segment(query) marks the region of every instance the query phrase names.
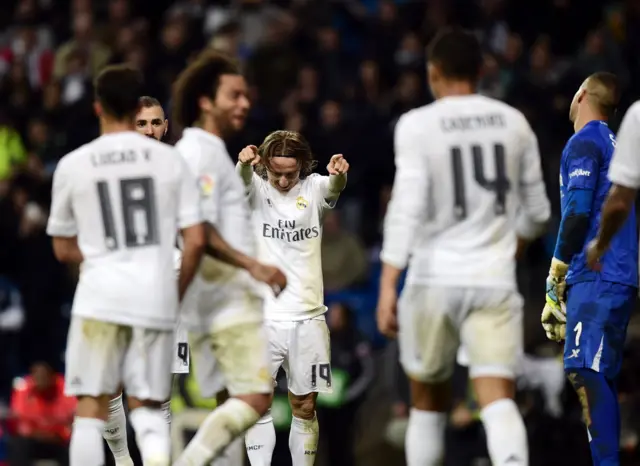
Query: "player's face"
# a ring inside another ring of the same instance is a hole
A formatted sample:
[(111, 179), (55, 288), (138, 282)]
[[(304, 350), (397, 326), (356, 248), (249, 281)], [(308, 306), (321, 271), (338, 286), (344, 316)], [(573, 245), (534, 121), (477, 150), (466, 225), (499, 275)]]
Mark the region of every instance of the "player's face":
[(232, 134), (241, 130), (244, 126), (250, 107), (247, 84), (243, 76), (239, 75), (222, 75), (220, 81), (213, 108), (213, 114), (217, 125), (224, 134)]
[(270, 159), (269, 167), (267, 171), (269, 183), (281, 192), (287, 192), (295, 186), (299, 180), (300, 174), (300, 169), (297, 160), (292, 157), (274, 157)]
[(167, 131), (168, 127), (168, 122), (165, 118), (163, 109), (158, 106), (154, 106), (150, 107), (143, 107), (136, 116), (136, 130), (141, 134), (155, 139), (159, 141), (163, 138)]

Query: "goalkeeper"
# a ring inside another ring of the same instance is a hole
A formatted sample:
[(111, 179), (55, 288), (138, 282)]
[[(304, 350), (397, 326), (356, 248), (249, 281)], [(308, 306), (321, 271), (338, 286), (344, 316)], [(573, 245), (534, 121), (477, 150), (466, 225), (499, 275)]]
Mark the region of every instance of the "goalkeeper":
[(587, 266), (584, 248), (597, 234), (601, 209), (611, 185), (607, 173), (615, 146), (615, 137), (606, 122), (615, 109), (619, 94), (616, 76), (606, 73), (596, 73), (586, 80), (575, 95), (570, 108), (570, 118), (574, 125), (575, 133), (568, 142), (562, 154), (560, 173), (560, 186), (562, 218), (547, 284), (546, 304), (542, 316), (542, 323), (548, 338), (557, 341), (564, 341), (564, 363), (565, 371), (581, 402), (594, 465), (606, 466), (620, 465), (618, 460), (620, 422), (615, 382), (620, 369), (627, 327), (635, 302), (638, 284), (638, 252), (635, 213), (631, 213), (600, 261), (601, 267), (597, 272)]

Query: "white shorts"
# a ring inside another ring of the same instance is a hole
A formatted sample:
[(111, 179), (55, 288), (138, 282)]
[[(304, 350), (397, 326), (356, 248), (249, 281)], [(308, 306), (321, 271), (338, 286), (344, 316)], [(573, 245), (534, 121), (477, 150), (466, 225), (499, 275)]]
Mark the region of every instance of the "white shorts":
[(122, 382), (128, 395), (142, 400), (165, 401), (170, 397), (172, 381), (171, 374), (169, 370), (173, 353), (174, 332), (129, 326), (105, 322), (73, 315), (71, 319), (66, 351), (65, 394), (69, 396), (89, 396), (112, 395), (118, 393)]
[(247, 322), (217, 330), (209, 334), (200, 334), (190, 333), (190, 339), (195, 377), (203, 397), (208, 398), (213, 397), (225, 387), (231, 396), (261, 393), (271, 393), (273, 389), (272, 381), (268, 370), (269, 364), (266, 337), (262, 322)]
[(304, 395), (314, 392), (332, 393), (332, 376), (330, 360), (330, 343), (329, 330), (323, 315), (311, 319), (299, 321), (279, 321), (269, 320), (265, 321), (271, 358), (271, 377), (275, 380), (281, 365), (286, 372), (289, 391), (295, 395)]
[(518, 292), (480, 288), (430, 287), (417, 285), (407, 285), (403, 291), (398, 304), (400, 360), (408, 376), (415, 380), (430, 383), (447, 381), (452, 375), (457, 352), (460, 345), (464, 347), (462, 358), (469, 365), (470, 377), (491, 377), (514, 378), (523, 347), (522, 308), (523, 301)]
[(188, 374), (190, 367), (190, 354), (188, 340), (188, 333), (185, 327), (179, 321), (176, 328), (172, 350), (173, 352), (173, 359), (172, 374)]

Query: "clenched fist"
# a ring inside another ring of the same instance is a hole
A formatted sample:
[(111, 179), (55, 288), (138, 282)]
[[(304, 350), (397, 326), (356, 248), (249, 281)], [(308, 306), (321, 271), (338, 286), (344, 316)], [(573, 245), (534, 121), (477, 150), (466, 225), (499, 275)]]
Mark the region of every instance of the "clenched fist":
[(349, 164), (343, 156), (342, 154), (337, 154), (332, 156), (328, 165), (327, 166), (327, 170), (330, 175), (339, 175), (346, 174), (349, 169)]
[(249, 145), (242, 150), (239, 155), (239, 162), (245, 165), (249, 165), (254, 166), (262, 160), (258, 154), (258, 148), (253, 145)]

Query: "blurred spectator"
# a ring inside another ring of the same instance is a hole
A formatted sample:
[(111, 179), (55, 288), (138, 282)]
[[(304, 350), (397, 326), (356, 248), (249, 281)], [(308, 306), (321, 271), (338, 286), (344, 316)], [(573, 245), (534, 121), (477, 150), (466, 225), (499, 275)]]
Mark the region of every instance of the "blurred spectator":
[(331, 210), (325, 216), (323, 227), (322, 250), (322, 263), (325, 292), (332, 292), (341, 291), (360, 283), (366, 278), (367, 268), (367, 260), (366, 251), (358, 237), (353, 233), (342, 230), (339, 211)]
[(5, 73), (15, 61), (22, 61), (26, 66), (27, 70), (26, 75), (30, 84), (34, 89), (38, 89), (45, 85), (51, 78), (53, 69), (53, 52), (39, 43), (37, 30), (33, 25), (27, 24), (23, 24), (16, 32), (16, 36), (7, 47), (0, 51), (0, 75)]
[(11, 466), (30, 466), (37, 460), (47, 459), (57, 461), (60, 466), (68, 465), (68, 445), (71, 435), (71, 427), (76, 404), (75, 398), (65, 397), (64, 392), (64, 380), (62, 375), (56, 373), (47, 363), (37, 362), (31, 368), (30, 375), (15, 382), (11, 403), (11, 414), (15, 427), (15, 434), (10, 440), (9, 450), (10, 462)]
[(14, 128), (10, 126), (5, 114), (0, 109), (0, 182), (7, 180), (11, 177), (15, 169), (26, 162), (26, 151), (19, 133)]
[(355, 421), (357, 412), (374, 377), (374, 364), (369, 343), (358, 333), (353, 312), (343, 303), (335, 303), (330, 306), (328, 313), (328, 324), (331, 334), (332, 387), (334, 393), (320, 395), (318, 399), (318, 416), (323, 433), (321, 441), (327, 453), (327, 464), (333, 466), (355, 466), (354, 446), (356, 435)]
[[(85, 12), (76, 13), (73, 19), (73, 37), (68, 41), (59, 47), (55, 54), (54, 75), (55, 79), (62, 79), (70, 74), (85, 73), (89, 77), (93, 77), (108, 63), (111, 53), (108, 47), (102, 44), (94, 37), (93, 20), (91, 13)], [(77, 57), (74, 60), (71, 56)], [(80, 64), (76, 61), (80, 59)]]

